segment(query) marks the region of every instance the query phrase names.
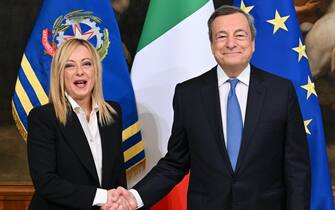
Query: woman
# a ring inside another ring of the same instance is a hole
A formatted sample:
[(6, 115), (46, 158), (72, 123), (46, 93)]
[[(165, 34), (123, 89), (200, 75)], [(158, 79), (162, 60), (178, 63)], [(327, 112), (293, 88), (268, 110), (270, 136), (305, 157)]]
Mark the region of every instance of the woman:
[(63, 44), (57, 51), (53, 58), (51, 66), (50, 91), (50, 103), (34, 109), (30, 112), (28, 119), (28, 156), (30, 172), (36, 191), (32, 199), (29, 210), (60, 210), (83, 209), (88, 210), (95, 209), (107, 202), (107, 197), (110, 201), (111, 192), (106, 190), (120, 186), (126, 186), (123, 152), (121, 146), (121, 138), (122, 128), (120, 107), (116, 102), (104, 102), (102, 91), (102, 69), (98, 53), (89, 42), (78, 39), (71, 39)]

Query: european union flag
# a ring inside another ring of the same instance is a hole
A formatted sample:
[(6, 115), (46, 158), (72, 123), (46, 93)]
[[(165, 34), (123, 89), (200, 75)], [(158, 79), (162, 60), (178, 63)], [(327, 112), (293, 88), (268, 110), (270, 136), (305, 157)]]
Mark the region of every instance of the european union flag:
[(294, 7), (292, 0), (281, 0), (283, 1), (271, 0), (264, 1), (258, 0), (234, 0), (234, 4), (250, 14), (255, 18), (255, 23), (257, 31), (255, 52), (252, 59), (251, 63), (270, 72), (289, 79), (294, 83), (304, 121), (306, 133), (309, 145), (311, 165), (312, 181), (311, 186), (311, 210), (333, 210), (333, 199), (325, 143), (322, 121), (319, 104), (313, 81), (309, 67), (308, 58), (306, 54)]
[(66, 40), (74, 37), (89, 40), (96, 48), (101, 56), (103, 67), (103, 90), (105, 99), (117, 101), (122, 106), (123, 122), (123, 145), (126, 168), (129, 169), (144, 160), (144, 147), (139, 126), (134, 94), (122, 48), (118, 26), (109, 0), (92, 1), (88, 0), (44, 0), (41, 10), (24, 53), (19, 71), (12, 102), (13, 116), (21, 134), (26, 140), (27, 132), (27, 118), (28, 114), (33, 107), (39, 106), (48, 103), (50, 68), (51, 59), (57, 48)]

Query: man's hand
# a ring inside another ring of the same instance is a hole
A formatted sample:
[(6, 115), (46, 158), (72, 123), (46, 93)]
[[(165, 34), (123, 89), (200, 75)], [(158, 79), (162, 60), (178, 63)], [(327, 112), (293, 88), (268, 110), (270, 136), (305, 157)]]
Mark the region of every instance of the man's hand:
[(115, 190), (118, 195), (123, 198), (126, 199), (129, 205), (131, 210), (133, 210), (137, 209), (137, 203), (135, 198), (133, 194), (124, 188), (123, 187), (119, 187)]
[(137, 203), (135, 198), (133, 194), (124, 188), (122, 187), (118, 187), (117, 189), (113, 189), (108, 191), (107, 194), (107, 202), (105, 205), (101, 206), (101, 210), (133, 210), (137, 209)]
[(132, 210), (135, 208), (132, 208), (126, 199), (119, 194), (117, 193), (115, 189), (114, 189), (107, 191), (107, 203), (99, 208), (102, 210)]

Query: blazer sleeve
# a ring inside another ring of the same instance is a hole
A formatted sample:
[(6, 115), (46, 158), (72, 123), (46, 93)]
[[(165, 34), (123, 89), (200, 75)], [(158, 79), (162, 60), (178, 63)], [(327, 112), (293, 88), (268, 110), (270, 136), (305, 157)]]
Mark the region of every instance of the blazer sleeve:
[(31, 176), (33, 182), (38, 196), (50, 202), (72, 208), (84, 209), (91, 208), (96, 192), (96, 187), (75, 184), (59, 177), (56, 171), (56, 156), (57, 150), (55, 142), (57, 141), (56, 128), (56, 119), (51, 109), (42, 109), (38, 108), (31, 111), (28, 117), (28, 134), (27, 147), (29, 167)]
[(157, 164), (139, 183), (134, 186), (134, 189), (136, 189), (140, 195), (146, 209), (147, 208), (153, 205), (169, 192), (176, 184), (180, 182), (183, 177), (189, 172), (190, 163), (188, 141), (187, 137), (186, 132), (183, 126), (182, 107), (182, 87), (178, 84), (176, 88), (174, 97), (173, 101), (174, 115), (174, 119), (172, 127), (172, 132), (168, 142), (168, 151), (165, 157), (161, 158)]
[(287, 209), (290, 210), (310, 210), (310, 165), (308, 147), (308, 143), (306, 137), (306, 133), (304, 128), (303, 121), (297, 98), (295, 90), (291, 82), (290, 84), (288, 96), (287, 121), (284, 162), (285, 160), (285, 178), (287, 193)]

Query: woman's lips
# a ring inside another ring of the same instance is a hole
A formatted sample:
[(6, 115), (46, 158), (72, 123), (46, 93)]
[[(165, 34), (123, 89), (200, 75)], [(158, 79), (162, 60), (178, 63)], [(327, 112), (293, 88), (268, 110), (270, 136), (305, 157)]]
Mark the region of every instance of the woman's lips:
[(86, 86), (87, 82), (86, 80), (78, 80), (74, 81), (74, 84), (76, 87), (83, 88)]

